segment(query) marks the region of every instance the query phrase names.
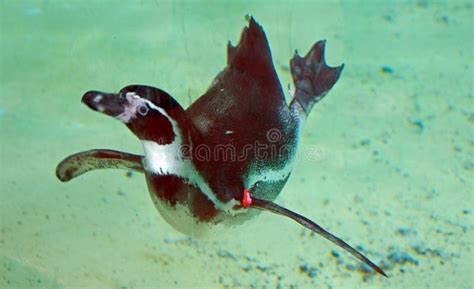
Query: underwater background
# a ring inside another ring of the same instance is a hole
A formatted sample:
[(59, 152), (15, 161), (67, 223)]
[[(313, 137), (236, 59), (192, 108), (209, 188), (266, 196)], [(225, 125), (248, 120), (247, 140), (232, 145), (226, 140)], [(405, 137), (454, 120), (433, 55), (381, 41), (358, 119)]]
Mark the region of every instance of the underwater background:
[[(399, 288), (474, 288), (473, 218), (474, 176), (473, 1), (162, 1), (13, 1), (1, 0), (0, 10), (0, 288)], [(60, 183), (54, 175), (56, 164), (69, 154), (93, 148), (107, 148), (142, 154), (141, 144), (122, 124), (90, 110), (79, 101), (83, 93), (91, 89), (114, 92), (127, 85), (136, 83), (157, 86), (167, 91), (186, 107), (204, 92), (216, 74), (225, 66), (227, 40), (237, 43), (247, 14), (253, 15), (267, 33), (275, 67), (285, 90), (291, 80), (288, 63), (296, 48), (304, 55), (317, 40), (327, 39), (326, 56), (329, 66), (346, 65), (339, 81), (325, 99), (316, 105), (303, 130), (299, 151), (311, 151), (310, 155), (300, 154), (289, 181), (275, 202), (306, 216), (361, 250), (387, 272), (389, 279), (374, 274), (347, 253), (288, 219), (265, 213), (217, 240), (199, 241), (181, 235), (161, 218), (150, 199), (143, 176), (115, 170), (94, 171), (68, 183)]]

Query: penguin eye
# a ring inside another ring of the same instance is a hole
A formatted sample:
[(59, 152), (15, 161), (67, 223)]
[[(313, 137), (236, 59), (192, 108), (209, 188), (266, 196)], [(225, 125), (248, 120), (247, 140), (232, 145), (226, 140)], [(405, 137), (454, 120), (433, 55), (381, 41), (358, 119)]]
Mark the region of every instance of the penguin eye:
[(147, 105), (146, 104), (142, 104), (137, 107), (137, 111), (140, 115), (144, 116), (148, 113), (149, 109)]

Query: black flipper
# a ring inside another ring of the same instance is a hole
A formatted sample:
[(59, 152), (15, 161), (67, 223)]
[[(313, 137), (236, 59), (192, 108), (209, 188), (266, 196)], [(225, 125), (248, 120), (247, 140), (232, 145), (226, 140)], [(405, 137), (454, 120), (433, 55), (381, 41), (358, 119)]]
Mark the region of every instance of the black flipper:
[(295, 94), (290, 106), (300, 106), (305, 114), (309, 114), (314, 104), (321, 100), (333, 86), (337, 81), (343, 69), (344, 65), (336, 67), (330, 67), (326, 65), (324, 53), (325, 51), (325, 40), (321, 40), (314, 45), (304, 58), (300, 57), (296, 51), (294, 56), (290, 61), (291, 72), (295, 86)]
[(122, 169), (131, 170), (144, 173), (144, 170), (142, 162), (143, 156), (137, 155), (111, 150), (100, 149), (102, 150), (92, 150), (76, 153), (66, 158), (58, 164), (56, 171), (56, 175), (61, 181), (66, 182), (89, 171), (99, 169)]
[(339, 238), (333, 235), (324, 229), (314, 222), (308, 219), (307, 218), (269, 201), (264, 200), (256, 198), (252, 196), (252, 200), (251, 207), (254, 208), (266, 211), (269, 211), (276, 214), (288, 217), (305, 227), (329, 240), (348, 252), (367, 265), (375, 271), (383, 276), (388, 277), (382, 269), (381, 269), (371, 261), (355, 249)]

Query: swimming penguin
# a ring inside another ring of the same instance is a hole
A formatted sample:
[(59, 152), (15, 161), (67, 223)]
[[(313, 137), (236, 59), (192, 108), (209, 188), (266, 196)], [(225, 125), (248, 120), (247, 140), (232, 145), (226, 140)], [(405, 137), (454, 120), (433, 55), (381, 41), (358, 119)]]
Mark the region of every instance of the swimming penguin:
[(130, 170), (144, 173), (152, 200), (163, 218), (177, 230), (192, 237), (201, 238), (220, 234), (221, 230), (239, 225), (249, 220), (260, 212), (265, 211), (288, 217), (339, 246), (382, 275), (387, 276), (380, 268), (355, 249), (314, 222), (273, 202), (279, 194), (290, 176), (302, 127), (313, 106), (323, 98), (337, 81), (343, 69), (343, 65), (336, 67), (326, 65), (324, 56), (325, 41), (318, 41), (303, 58), (296, 53), (289, 63), (295, 89), (291, 101), (287, 103), (275, 70), (266, 36), (261, 26), (250, 16), (248, 27), (244, 28), (238, 46), (227, 45), (227, 65), (216, 77), (206, 92), (185, 110), (177, 101), (166, 92), (158, 88), (142, 85), (130, 85), (123, 88), (117, 93), (90, 91), (84, 94), (81, 101), (91, 109), (120, 120), (136, 135), (143, 145), (144, 156), (111, 150), (99, 149), (82, 152), (69, 156), (57, 166), (56, 175), (62, 181), (68, 181), (91, 170), (109, 168)]

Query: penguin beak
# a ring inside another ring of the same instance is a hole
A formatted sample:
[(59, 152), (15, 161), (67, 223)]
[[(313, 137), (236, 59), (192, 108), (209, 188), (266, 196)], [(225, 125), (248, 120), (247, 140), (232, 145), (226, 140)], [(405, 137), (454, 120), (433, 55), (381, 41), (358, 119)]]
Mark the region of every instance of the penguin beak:
[(91, 109), (113, 117), (116, 117), (124, 112), (128, 102), (124, 97), (118, 94), (107, 93), (96, 91), (90, 91), (85, 93), (82, 98), (82, 102), (87, 105)]

